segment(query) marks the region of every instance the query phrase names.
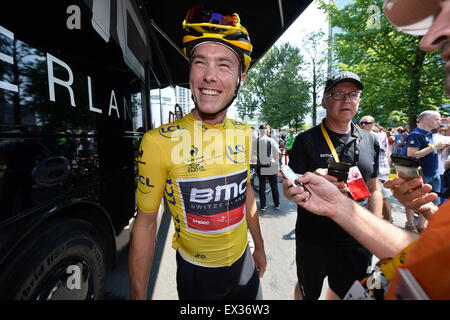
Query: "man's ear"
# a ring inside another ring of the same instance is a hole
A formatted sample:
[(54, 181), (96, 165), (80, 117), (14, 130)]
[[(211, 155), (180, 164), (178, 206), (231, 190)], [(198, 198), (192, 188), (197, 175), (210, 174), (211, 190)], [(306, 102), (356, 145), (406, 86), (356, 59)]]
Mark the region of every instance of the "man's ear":
[(238, 89), (241, 89), (246, 79), (246, 73), (242, 73), (241, 75), (240, 88)]
[(326, 99), (322, 99), (322, 108), (326, 110), (327, 108), (327, 104)]

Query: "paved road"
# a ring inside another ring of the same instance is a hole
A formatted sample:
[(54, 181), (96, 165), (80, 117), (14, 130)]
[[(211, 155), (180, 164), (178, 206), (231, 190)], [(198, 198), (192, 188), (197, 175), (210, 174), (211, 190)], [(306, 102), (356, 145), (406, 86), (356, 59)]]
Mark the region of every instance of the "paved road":
[[(277, 300), (292, 300), (293, 292), (296, 281), (295, 246), (295, 237), (294, 230), (296, 218), (296, 205), (285, 199), (282, 193), (282, 185), (279, 184), (280, 190), (281, 210), (275, 210), (271, 198), (271, 193), (268, 197), (268, 207), (266, 211), (259, 213), (260, 224), (265, 244), (268, 265), (268, 269), (261, 280), (264, 299)], [(175, 279), (176, 271), (175, 252), (171, 247), (171, 240), (173, 233), (173, 224), (169, 215), (160, 213), (161, 218), (160, 231), (158, 235), (156, 251), (149, 284), (148, 297), (155, 300), (173, 300), (178, 299)], [(121, 236), (122, 249), (119, 256), (119, 263), (115, 269), (108, 272), (106, 280), (106, 299), (129, 299), (129, 291), (128, 268), (127, 264), (129, 229), (125, 229)], [(395, 224), (403, 228), (406, 220), (403, 207), (392, 197), (390, 201)], [(324, 297), (328, 285), (325, 279), (321, 299)], [(258, 195), (256, 197), (259, 208), (259, 202)]]

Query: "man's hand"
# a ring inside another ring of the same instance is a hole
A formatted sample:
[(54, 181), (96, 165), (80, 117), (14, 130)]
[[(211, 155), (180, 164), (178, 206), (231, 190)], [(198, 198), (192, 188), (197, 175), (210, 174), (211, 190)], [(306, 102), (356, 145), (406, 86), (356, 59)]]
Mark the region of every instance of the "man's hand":
[(435, 142), (434, 146), (436, 150), (440, 150), (448, 147), (449, 145), (448, 146), (447, 142), (441, 141), (436, 143)]
[(254, 258), (255, 265), (259, 278), (262, 278), (267, 268), (267, 263), (266, 256), (265, 252), (263, 248), (255, 248), (253, 255), (253, 260)]
[[(347, 199), (335, 185), (322, 176), (307, 172), (304, 176), (298, 175), (297, 181), (304, 183), (304, 184), (308, 191), (306, 191), (302, 186), (293, 187), (291, 181), (284, 179), (283, 184), (284, 194), (287, 199), (293, 201), (307, 210), (316, 214), (333, 218), (333, 215), (336, 211), (336, 207), (341, 202)], [(278, 176), (282, 177), (281, 171)]]
[(438, 207), (432, 203), (438, 196), (437, 194), (431, 192), (433, 186), (423, 183), (422, 177), (415, 177), (411, 179), (407, 179), (400, 173), (401, 178), (390, 179), (384, 183), (385, 188), (392, 189), (395, 198), (406, 207), (416, 211), (424, 215), (427, 219), (437, 211)]
[(324, 168), (320, 168), (315, 170), (315, 174), (323, 177), (335, 185), (339, 190), (339, 191), (345, 195), (347, 195), (350, 191), (348, 187), (346, 182), (342, 181), (337, 181), (339, 180), (335, 177), (330, 175), (328, 175), (328, 169)]

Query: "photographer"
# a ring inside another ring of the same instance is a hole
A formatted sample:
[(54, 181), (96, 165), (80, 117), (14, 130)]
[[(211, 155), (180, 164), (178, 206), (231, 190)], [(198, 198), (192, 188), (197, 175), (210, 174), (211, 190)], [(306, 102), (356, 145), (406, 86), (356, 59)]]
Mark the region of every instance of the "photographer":
[[(295, 173), (302, 174), (308, 171), (321, 175), (338, 187), (341, 192), (350, 197), (356, 199), (378, 217), (382, 214), (382, 196), (378, 183), (378, 167), (379, 145), (375, 136), (357, 127), (351, 122), (358, 110), (364, 86), (359, 77), (352, 72), (342, 71), (331, 77), (326, 83), (322, 105), (326, 112), (326, 117), (321, 124), (297, 136), (290, 154), (289, 165)], [(367, 269), (371, 262), (372, 255), (346, 232), (330, 219), (318, 216), (299, 206), (296, 227), (296, 247), (297, 273), (299, 284), (295, 291), (295, 299), (319, 299), (324, 278), (328, 276), (329, 289), (326, 299), (342, 298), (356, 279), (362, 279), (366, 274)], [(346, 183), (349, 175), (352, 182)], [(359, 179), (353, 178), (359, 175)]]

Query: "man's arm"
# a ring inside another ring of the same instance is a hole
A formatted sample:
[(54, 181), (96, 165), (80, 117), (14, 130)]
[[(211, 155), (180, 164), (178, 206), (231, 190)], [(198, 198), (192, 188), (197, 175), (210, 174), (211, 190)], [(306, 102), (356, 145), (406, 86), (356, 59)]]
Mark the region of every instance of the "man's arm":
[(334, 221), (365, 247), (381, 259), (394, 256), (400, 251), (417, 239), (419, 235), (399, 228), (392, 224), (377, 217), (370, 212), (342, 194), (335, 186), (324, 178), (308, 172), (304, 176), (300, 176), (297, 180), (304, 183), (309, 192), (304, 190), (303, 187), (293, 187), (290, 181), (284, 179), (283, 186), (286, 197), (311, 212), (328, 217)]
[(437, 150), (443, 149), (444, 145), (442, 142), (439, 142), (434, 145), (434, 148), (430, 145), (424, 148), (419, 150), (419, 148), (415, 147), (408, 147), (407, 150), (407, 155), (411, 157), (420, 158), (422, 158), (431, 153), (436, 149)]
[(257, 210), (256, 200), (250, 183), (248, 182), (246, 192), (246, 216), (248, 228), (249, 229), (255, 245), (255, 249), (253, 255), (254, 259), (256, 268), (258, 272), (259, 277), (262, 278), (267, 268), (267, 263), (265, 251), (264, 247), (264, 243), (261, 232)]
[(369, 181), (368, 189), (371, 195), (368, 200), (368, 209), (376, 216), (380, 218), (382, 218), (382, 214), (383, 198), (381, 190), (379, 184), (378, 178), (371, 178)]
[(130, 287), (130, 298), (133, 300), (145, 300), (146, 296), (149, 277), (154, 252), (157, 226), (157, 212), (148, 213), (139, 209), (135, 220), (133, 226), (129, 252), (129, 265)]

